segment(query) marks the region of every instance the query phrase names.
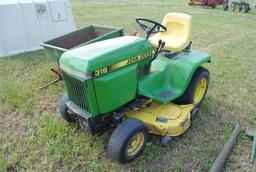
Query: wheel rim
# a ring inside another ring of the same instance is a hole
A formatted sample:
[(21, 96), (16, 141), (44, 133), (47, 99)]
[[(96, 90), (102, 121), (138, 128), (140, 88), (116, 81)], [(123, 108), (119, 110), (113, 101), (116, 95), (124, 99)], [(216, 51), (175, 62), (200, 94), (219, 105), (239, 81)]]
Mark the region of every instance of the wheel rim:
[(207, 85), (207, 80), (206, 78), (202, 78), (199, 82), (196, 88), (196, 90), (194, 96), (194, 103), (196, 103), (196, 104), (200, 102), (203, 98), (206, 91)]
[(134, 136), (132, 138), (128, 145), (127, 151), (127, 155), (131, 157), (136, 155), (142, 148), (145, 140), (145, 136), (144, 136), (143, 132), (140, 132), (138, 133)]

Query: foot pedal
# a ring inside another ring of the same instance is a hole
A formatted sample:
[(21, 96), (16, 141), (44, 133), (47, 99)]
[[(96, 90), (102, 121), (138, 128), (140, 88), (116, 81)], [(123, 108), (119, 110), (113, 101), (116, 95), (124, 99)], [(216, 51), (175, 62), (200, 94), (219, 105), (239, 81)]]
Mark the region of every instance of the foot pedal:
[(171, 90), (167, 90), (162, 92), (156, 97), (163, 98), (167, 98), (173, 96), (174, 94)]

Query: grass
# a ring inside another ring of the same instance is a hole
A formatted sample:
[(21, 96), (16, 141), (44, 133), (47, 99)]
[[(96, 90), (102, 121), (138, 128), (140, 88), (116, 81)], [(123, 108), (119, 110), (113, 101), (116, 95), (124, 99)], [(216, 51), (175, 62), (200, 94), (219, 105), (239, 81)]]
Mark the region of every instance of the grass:
[(107, 153), (107, 146), (111, 131), (107, 131), (103, 136), (92, 135), (73, 125), (68, 124), (60, 118), (58, 110), (58, 102), (64, 91), (64, 86), (61, 82), (41, 91), (37, 89), (42, 85), (55, 77), (48, 69), (56, 64), (47, 60), (43, 51), (37, 51), (0, 59), (0, 167), (0, 171), (203, 171), (207, 171), (224, 145), (237, 121), (241, 123), (243, 129), (236, 145), (223, 171), (256, 171), (256, 167), (249, 163), (249, 156), (252, 142), (246, 136), (244, 131), (248, 127), (255, 127), (256, 123), (256, 81), (256, 48), (256, 10), (252, 9), (252, 13), (246, 14), (235, 12), (224, 12), (220, 6), (214, 10), (206, 8), (188, 6), (185, 0), (160, 1), (144, 0), (134, 2), (123, 0), (102, 0), (98, 1), (86, 0), (82, 1), (74, 0), (72, 4), (72, 8), (77, 27), (85, 26), (93, 23), (106, 25), (123, 26), (127, 35), (137, 29), (142, 34), (134, 19), (139, 16), (150, 18), (161, 21), (165, 13), (172, 11), (183, 12), (192, 15), (194, 20), (193, 33), (193, 48), (208, 52), (212, 55), (212, 63), (205, 66), (211, 71), (211, 80), (210, 87), (199, 117), (193, 123), (191, 128), (183, 135), (175, 139), (169, 148), (161, 148), (158, 136), (151, 136), (142, 155), (132, 163), (121, 165), (112, 160)]

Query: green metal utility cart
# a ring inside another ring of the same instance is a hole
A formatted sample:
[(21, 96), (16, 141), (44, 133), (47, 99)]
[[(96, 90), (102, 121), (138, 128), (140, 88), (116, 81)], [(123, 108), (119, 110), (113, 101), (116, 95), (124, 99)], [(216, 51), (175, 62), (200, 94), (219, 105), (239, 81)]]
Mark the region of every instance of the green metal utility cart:
[(50, 85), (62, 80), (62, 77), (61, 72), (59, 66), (59, 60), (63, 53), (69, 50), (93, 43), (101, 41), (118, 37), (122, 37), (124, 34), (123, 29), (120, 27), (114, 27), (95, 25), (91, 25), (84, 28), (78, 30), (59, 37), (52, 39), (41, 44), (43, 47), (48, 58), (49, 59), (57, 62), (58, 67), (56, 68), (51, 68), (51, 71), (55, 73), (57, 76), (57, 78), (50, 82), (40, 87), (39, 89), (42, 89), (47, 87)]
[(47, 56), (50, 60), (53, 60), (58, 62), (62, 54), (68, 50), (72, 49), (96, 42), (114, 38), (123, 36), (124, 35), (123, 30), (121, 27), (114, 27), (95, 25), (92, 25), (88, 26), (78, 30), (59, 37), (52, 39), (41, 44), (43, 47)]

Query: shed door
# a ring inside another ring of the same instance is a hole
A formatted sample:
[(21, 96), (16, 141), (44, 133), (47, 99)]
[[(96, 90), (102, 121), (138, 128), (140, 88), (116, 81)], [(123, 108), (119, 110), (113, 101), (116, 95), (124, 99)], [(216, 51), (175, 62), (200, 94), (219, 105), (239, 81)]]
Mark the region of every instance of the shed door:
[(67, 20), (67, 13), (65, 3), (62, 1), (52, 1), (54, 2), (50, 2), (50, 7), (51, 11), (52, 21), (62, 21)]

